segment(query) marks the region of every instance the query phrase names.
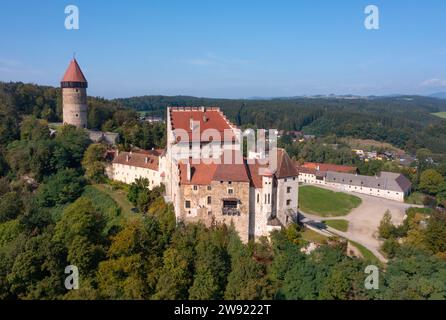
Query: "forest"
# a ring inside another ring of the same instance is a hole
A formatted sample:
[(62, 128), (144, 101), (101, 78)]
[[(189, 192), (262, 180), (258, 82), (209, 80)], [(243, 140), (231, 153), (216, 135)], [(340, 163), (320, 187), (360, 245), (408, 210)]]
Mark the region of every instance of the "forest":
[[(85, 131), (71, 126), (62, 126), (54, 137), (50, 135), (50, 123), (60, 121), (60, 89), (17, 83), (0, 84), (0, 299), (311, 299), (446, 299), (446, 222), (443, 212), (434, 208), (424, 211), (411, 210), (406, 225), (396, 227), (383, 218), (379, 232), (384, 241), (383, 251), (389, 259), (387, 265), (380, 265), (379, 290), (368, 290), (364, 288), (365, 267), (373, 262), (349, 255), (346, 242), (341, 239), (332, 239), (310, 254), (300, 251), (307, 243), (303, 236), (304, 230), (301, 226), (293, 225), (257, 242), (242, 243), (231, 226), (217, 225), (207, 228), (199, 224), (176, 224), (172, 206), (164, 202), (161, 189), (147, 190), (144, 180), (125, 186), (108, 181), (104, 174), (106, 146), (90, 142)], [(120, 132), (122, 136), (120, 148), (143, 147), (164, 147), (165, 141), (163, 125), (141, 123), (136, 112), (117, 101), (89, 97), (89, 123), (91, 127)], [(259, 113), (248, 114), (249, 107), (228, 108), (228, 114), (241, 122), (255, 123), (257, 117), (265, 117), (265, 125), (275, 117), (264, 109), (268, 102), (259, 103)], [(438, 194), (444, 186), (444, 177), (426, 167), (424, 176), (420, 178), (420, 186), (426, 193)], [(80, 289), (70, 291), (64, 288), (65, 268), (69, 265), (77, 265), (80, 271)], [(120, 192), (137, 210), (128, 212), (107, 190)], [(435, 112), (441, 106), (429, 100), (423, 108)], [(427, 115), (423, 118), (433, 126), (441, 123)], [(291, 120), (292, 112), (279, 116)], [(408, 116), (407, 123), (418, 122)]]
[(249, 126), (253, 128), (272, 128), (280, 130), (302, 130), (306, 133), (319, 136), (334, 135), (341, 137), (353, 137), (388, 142), (413, 154), (419, 148), (429, 148), (433, 153), (446, 154), (446, 120), (431, 114), (446, 110), (446, 100), (418, 96), (400, 97), (369, 97), (368, 99), (300, 98), (257, 100), (237, 100), (198, 98), (183, 96), (168, 97), (162, 96), (144, 96), (113, 100), (118, 104), (154, 115), (165, 117), (165, 110), (167, 106), (220, 106), (228, 118), (239, 126)]

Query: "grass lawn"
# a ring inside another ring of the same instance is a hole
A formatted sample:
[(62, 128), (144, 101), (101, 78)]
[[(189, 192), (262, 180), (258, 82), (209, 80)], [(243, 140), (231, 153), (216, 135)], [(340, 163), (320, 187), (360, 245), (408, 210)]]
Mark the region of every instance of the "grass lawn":
[(325, 217), (338, 216), (346, 215), (351, 212), (351, 210), (359, 206), (362, 201), (359, 197), (345, 193), (333, 191), (312, 186), (303, 186), (299, 188), (299, 208), (305, 213), (317, 215)]
[(414, 192), (410, 194), (409, 197), (406, 198), (405, 202), (409, 204), (422, 205), (424, 204), (423, 201), (426, 195), (420, 192)]
[(122, 190), (114, 190), (110, 185), (104, 184), (97, 184), (93, 185), (93, 187), (102, 192), (110, 196), (117, 204), (121, 209), (123, 214), (124, 218), (133, 218), (140, 215), (133, 213), (131, 208), (135, 207), (128, 201), (126, 193)]
[(436, 113), (432, 113), (432, 115), (442, 118), (446, 119), (446, 112), (440, 112)]
[(321, 244), (326, 244), (328, 239), (329, 238), (321, 234), (310, 229), (306, 228), (305, 231), (302, 232), (302, 238), (307, 241), (309, 242), (313, 242)]
[(370, 262), (377, 266), (380, 266), (381, 264), (380, 260), (369, 250), (362, 245), (356, 242), (349, 240), (350, 243), (357, 248), (362, 255), (364, 259), (365, 260)]
[(339, 219), (341, 220), (329, 220), (323, 221), (326, 225), (342, 232), (346, 232), (348, 229), (349, 223), (347, 220), (343, 220)]

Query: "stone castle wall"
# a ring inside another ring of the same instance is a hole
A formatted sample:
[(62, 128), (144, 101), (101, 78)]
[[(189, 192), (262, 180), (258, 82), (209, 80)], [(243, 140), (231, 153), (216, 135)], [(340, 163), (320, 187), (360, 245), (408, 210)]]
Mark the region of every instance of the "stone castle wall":
[[(210, 191), (207, 186), (202, 185), (198, 186), (196, 191), (192, 185), (181, 185), (180, 213), (178, 218), (186, 222), (201, 222), (208, 226), (212, 225), (212, 223), (223, 223), (227, 225), (233, 224), (242, 241), (247, 242), (249, 238), (249, 197), (250, 187), (248, 182), (233, 182), (230, 184), (227, 182), (213, 181), (210, 186)], [(232, 216), (223, 214), (222, 210), (223, 206), (223, 199), (235, 198), (239, 200), (238, 207), (239, 215)], [(190, 201), (190, 208), (186, 208), (186, 200)], [(233, 189), (233, 194), (228, 194), (228, 189)], [(208, 196), (211, 196), (211, 204), (208, 204)]]

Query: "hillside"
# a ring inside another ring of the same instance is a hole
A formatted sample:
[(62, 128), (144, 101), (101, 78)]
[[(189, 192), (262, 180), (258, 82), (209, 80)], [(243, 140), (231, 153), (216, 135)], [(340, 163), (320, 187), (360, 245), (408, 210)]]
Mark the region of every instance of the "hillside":
[[(276, 128), (282, 130), (302, 130), (306, 133), (320, 136), (333, 135), (373, 140), (390, 143), (396, 147), (412, 152), (420, 148), (427, 148), (438, 154), (446, 154), (446, 120), (433, 114), (446, 111), (446, 100), (419, 96), (403, 97), (373, 97), (352, 99), (324, 98), (302, 98), (250, 100), (200, 98), (185, 96), (143, 96), (121, 99), (109, 100), (101, 98), (89, 97), (88, 123), (90, 128), (111, 130), (109, 121), (117, 110), (130, 108), (139, 111), (147, 111), (150, 115), (165, 117), (166, 106), (220, 106), (231, 121), (240, 126), (250, 126), (256, 128)], [(21, 115), (32, 114), (37, 117), (53, 122), (61, 121), (61, 96), (58, 88), (19, 83), (0, 83), (0, 102), (11, 106), (13, 111)]]
[(238, 100), (199, 98), (184, 96), (144, 96), (138, 97), (114, 100), (118, 104), (138, 110), (144, 110), (153, 115), (165, 117), (165, 110), (167, 106), (220, 106), (228, 117), (238, 125), (248, 125), (261, 128), (276, 128), (286, 130), (302, 130), (308, 134), (323, 135), (335, 134), (341, 137), (352, 137), (386, 142), (409, 151), (414, 151), (419, 148), (424, 147), (431, 149), (435, 153), (446, 153), (446, 122), (431, 113), (446, 111), (446, 101), (433, 98), (417, 96), (379, 97), (370, 97), (365, 99), (303, 98), (248, 100)]

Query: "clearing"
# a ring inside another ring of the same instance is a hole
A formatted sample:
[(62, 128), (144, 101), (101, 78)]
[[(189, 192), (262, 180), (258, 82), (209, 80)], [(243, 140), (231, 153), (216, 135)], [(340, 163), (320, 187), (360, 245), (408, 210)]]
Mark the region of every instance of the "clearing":
[(349, 214), (352, 210), (360, 205), (362, 201), (359, 197), (353, 195), (340, 192), (337, 192), (312, 186), (301, 186), (299, 189), (299, 207), (303, 212), (320, 216), (325, 217), (343, 216)]

